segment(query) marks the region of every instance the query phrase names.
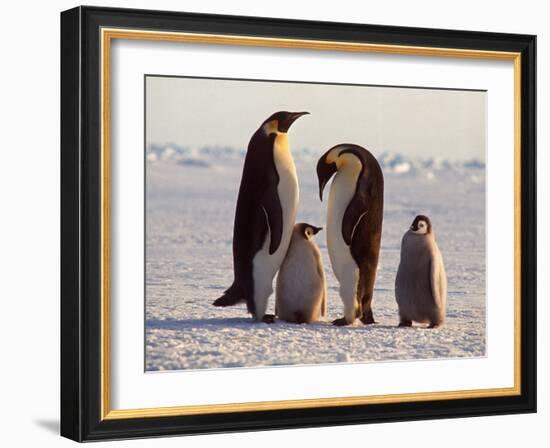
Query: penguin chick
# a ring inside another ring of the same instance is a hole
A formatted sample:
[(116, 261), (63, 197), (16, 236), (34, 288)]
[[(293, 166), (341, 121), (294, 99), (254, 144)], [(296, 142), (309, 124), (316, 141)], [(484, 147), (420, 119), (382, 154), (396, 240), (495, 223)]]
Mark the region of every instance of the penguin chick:
[(400, 321), (399, 326), (411, 326), (413, 321), (420, 323), (428, 323), (430, 328), (435, 328), (443, 324), (445, 317), (447, 286), (447, 280), (442, 256), (436, 243), (430, 219), (423, 215), (417, 215), (410, 228), (403, 237), (401, 247), (401, 256), (395, 283), (395, 295), (399, 310)]
[(319, 320), (321, 316), (325, 316), (327, 295), (325, 275), (320, 252), (312, 238), (322, 229), (306, 223), (298, 223), (294, 227), (288, 251), (279, 271), (276, 284), (276, 315), (282, 320), (293, 323), (311, 323)]

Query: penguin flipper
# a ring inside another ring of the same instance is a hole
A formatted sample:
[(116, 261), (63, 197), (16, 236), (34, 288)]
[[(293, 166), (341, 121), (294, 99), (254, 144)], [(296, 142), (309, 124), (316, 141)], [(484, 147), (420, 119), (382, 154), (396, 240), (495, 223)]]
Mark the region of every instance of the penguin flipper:
[(346, 244), (350, 247), (353, 237), (358, 226), (367, 213), (367, 202), (363, 197), (363, 195), (357, 192), (353, 198), (349, 203), (344, 214), (342, 221), (342, 236)]
[(442, 309), (445, 305), (447, 289), (446, 280), (446, 275), (441, 254), (437, 248), (432, 255), (430, 274), (431, 275), (430, 282), (433, 297), (435, 304)]
[(350, 247), (355, 233), (367, 211), (373, 218), (372, 224), (375, 226), (378, 220), (378, 215), (382, 216), (383, 192), (383, 175), (378, 163), (369, 151), (356, 145), (346, 145), (349, 147), (340, 152), (340, 155), (347, 153), (354, 154), (361, 162), (363, 168), (357, 179), (355, 194), (348, 204), (342, 220), (342, 236), (346, 244)]
[(283, 227), (283, 215), (282, 208), (279, 197), (276, 184), (272, 184), (265, 192), (262, 199), (261, 204), (266, 217), (267, 224), (270, 231), (270, 241), (269, 254), (271, 255), (277, 251), (281, 242)]

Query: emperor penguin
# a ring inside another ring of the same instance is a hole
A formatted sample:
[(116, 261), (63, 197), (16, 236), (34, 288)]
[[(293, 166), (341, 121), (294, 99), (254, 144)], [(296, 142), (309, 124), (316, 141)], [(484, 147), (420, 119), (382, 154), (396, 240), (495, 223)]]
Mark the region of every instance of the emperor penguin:
[(383, 200), (384, 182), (382, 170), (375, 157), (363, 147), (353, 144), (339, 144), (328, 150), (319, 160), (317, 166), (320, 198), (322, 202), (323, 190), (330, 178), (335, 174), (330, 191), (327, 210), (327, 244), (330, 259), (334, 273), (340, 285), (339, 291), (344, 307), (344, 317), (333, 321), (333, 325), (350, 325), (358, 318), (365, 324), (375, 323), (372, 310), (373, 292), (380, 250), (383, 215)]
[(290, 150), (287, 132), (296, 119), (309, 113), (280, 111), (273, 114), (265, 120), (251, 137), (245, 159), (237, 201), (233, 232), (233, 252), (234, 280), (231, 286), (214, 302), (215, 306), (230, 306), (245, 301), (248, 311), (257, 321), (274, 322), (274, 315), (266, 315), (269, 297), (273, 291), (273, 279), (281, 264), (288, 248), (294, 226), (299, 195), (299, 189), (295, 165)]
[(325, 275), (320, 251), (312, 238), (322, 229), (306, 223), (298, 223), (294, 227), (289, 247), (277, 277), (275, 314), (282, 320), (293, 323), (310, 323), (320, 320), (320, 316), (326, 316), (326, 306), (327, 295)]
[(436, 243), (431, 221), (427, 216), (418, 215), (402, 238), (400, 261), (395, 282), (395, 296), (399, 308), (400, 326), (411, 326), (413, 321), (429, 324), (429, 328), (435, 328), (443, 324), (445, 317), (447, 286), (446, 274), (442, 256)]

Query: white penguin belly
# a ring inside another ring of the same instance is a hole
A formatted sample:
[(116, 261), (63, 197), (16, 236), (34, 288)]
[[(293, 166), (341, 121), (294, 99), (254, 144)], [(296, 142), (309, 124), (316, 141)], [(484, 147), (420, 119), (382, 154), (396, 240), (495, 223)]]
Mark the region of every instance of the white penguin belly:
[(327, 243), (329, 256), (334, 273), (340, 284), (340, 288), (339, 293), (344, 306), (344, 315), (349, 324), (355, 320), (356, 314), (356, 295), (359, 276), (359, 269), (351, 254), (350, 247), (345, 243), (342, 233), (342, 223), (347, 206), (355, 194), (356, 186), (356, 178), (337, 172), (331, 186), (328, 205), (327, 226)]
[(291, 322), (308, 323), (320, 320), (326, 293), (326, 287), (322, 264), (319, 251), (311, 241), (291, 239), (288, 251), (279, 271), (277, 279), (276, 302), (277, 314), (280, 319)]
[(345, 243), (342, 233), (342, 223), (347, 206), (355, 194), (356, 184), (356, 180), (337, 172), (332, 183), (329, 196), (327, 222), (327, 242), (329, 255), (335, 276), (341, 282), (345, 273), (352, 269), (358, 269), (356, 264), (351, 255), (350, 247)]
[(295, 165), (288, 144), (288, 138), (286, 133), (278, 133), (274, 143), (274, 160), (276, 169), (279, 176), (278, 194), (282, 209), (283, 225), (280, 246), (271, 256), (269, 252), (271, 234), (269, 230), (262, 248), (255, 255), (253, 261), (254, 296), (256, 310), (256, 317), (261, 319), (267, 310), (268, 300), (273, 291), (273, 279), (279, 268), (286, 254), (291, 238), (296, 216), (296, 212), (299, 198), (299, 189)]

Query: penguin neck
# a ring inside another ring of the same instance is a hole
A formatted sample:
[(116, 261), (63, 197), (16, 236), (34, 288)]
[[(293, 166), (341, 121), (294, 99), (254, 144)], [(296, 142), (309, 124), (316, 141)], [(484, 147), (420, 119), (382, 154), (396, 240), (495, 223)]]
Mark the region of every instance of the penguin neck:
[(360, 160), (355, 156), (351, 154), (342, 154), (337, 161), (338, 172), (337, 174), (351, 179), (356, 182), (362, 170), (362, 165)]
[(305, 238), (301, 235), (298, 236), (293, 234), (288, 249), (287, 254), (297, 253), (301, 253), (311, 247), (313, 243), (312, 241)]
[(355, 193), (358, 178), (361, 174), (362, 166), (360, 162), (353, 156), (353, 160), (349, 160), (339, 161), (338, 166), (338, 170), (335, 176), (331, 190), (331, 194), (334, 200), (342, 201), (346, 201), (346, 205)]
[(288, 137), (288, 133), (277, 132), (275, 137), (273, 151), (274, 149), (274, 158), (276, 166), (278, 171), (284, 170), (296, 175), (296, 170), (293, 158), (290, 150)]
[(435, 239), (435, 237), (433, 231), (431, 231), (427, 233), (417, 233), (410, 229), (406, 232), (408, 233), (410, 237), (415, 237), (419, 240), (423, 238), (426, 239)]
[(281, 151), (290, 152), (289, 145), (288, 135), (287, 133), (278, 132), (276, 133), (275, 142), (275, 148)]
[(416, 234), (410, 230), (403, 239), (402, 246), (401, 254), (409, 254), (409, 256), (416, 257), (417, 255), (417, 251), (423, 251), (432, 247), (435, 242), (431, 234)]

